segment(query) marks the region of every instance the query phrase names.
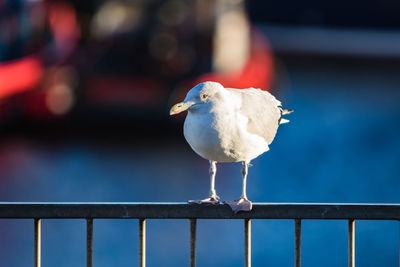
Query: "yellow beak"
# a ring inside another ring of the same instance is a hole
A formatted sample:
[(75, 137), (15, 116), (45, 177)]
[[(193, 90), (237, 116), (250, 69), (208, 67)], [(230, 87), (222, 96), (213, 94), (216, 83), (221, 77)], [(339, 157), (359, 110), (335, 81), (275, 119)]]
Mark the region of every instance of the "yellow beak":
[(174, 115), (182, 112), (186, 110), (191, 107), (194, 103), (195, 102), (182, 102), (175, 104), (170, 110), (170, 115)]

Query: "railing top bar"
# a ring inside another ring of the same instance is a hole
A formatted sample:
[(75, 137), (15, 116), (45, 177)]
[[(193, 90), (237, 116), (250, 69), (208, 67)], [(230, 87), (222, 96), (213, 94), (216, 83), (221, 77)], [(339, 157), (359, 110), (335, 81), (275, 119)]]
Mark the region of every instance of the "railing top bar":
[(400, 204), (362, 204), (338, 203), (332, 204), (310, 203), (254, 203), (252, 211), (248, 212), (240, 212), (235, 215), (228, 206), (223, 204), (211, 205), (202, 205), (182, 203), (155, 203), (109, 202), (105, 203), (95, 202), (82, 202), (84, 203), (73, 202), (0, 202), (0, 218), (75, 218), (138, 218), (161, 219), (183, 219), (187, 218), (210, 219), (243, 219), (247, 218), (256, 219), (352, 219), (375, 220), (400, 220)]
[[(0, 205), (21, 205), (19, 204), (28, 205), (89, 205), (178, 205), (186, 205), (195, 206), (196, 204), (185, 202), (14, 202), (8, 202), (0, 201)], [(395, 206), (400, 207), (400, 203), (312, 203), (302, 203), (280, 202), (253, 202), (253, 205), (260, 206), (266, 206), (264, 205), (273, 206), (289, 206), (287, 205), (296, 206)], [(207, 206), (206, 204), (202, 204), (203, 206)], [(213, 203), (211, 206), (215, 206)], [(218, 205), (224, 205), (223, 203)]]

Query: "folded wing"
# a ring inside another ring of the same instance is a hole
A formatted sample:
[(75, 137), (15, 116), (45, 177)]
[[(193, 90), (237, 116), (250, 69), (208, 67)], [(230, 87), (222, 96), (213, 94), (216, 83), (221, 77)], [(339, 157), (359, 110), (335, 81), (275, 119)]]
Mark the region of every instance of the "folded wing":
[(241, 101), (240, 109), (239, 110), (240, 114), (248, 118), (247, 132), (263, 137), (269, 145), (273, 140), (276, 134), (282, 115), (281, 102), (268, 92), (252, 88), (242, 90), (226, 88), (233, 94), (235, 94), (240, 97)]

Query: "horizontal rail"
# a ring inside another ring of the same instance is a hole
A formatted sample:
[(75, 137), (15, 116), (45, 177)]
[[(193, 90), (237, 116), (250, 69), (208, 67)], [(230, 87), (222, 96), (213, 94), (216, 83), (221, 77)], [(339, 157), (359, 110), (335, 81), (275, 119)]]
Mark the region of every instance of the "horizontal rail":
[(171, 203), (119, 203), (115, 202), (107, 203), (61, 203), (43, 202), (39, 203), (11, 202), (0, 202), (0, 218), (39, 218), (44, 219), (59, 218), (111, 218), (162, 219), (183, 219), (187, 218), (208, 219), (345, 219), (368, 220), (400, 220), (400, 204), (318, 204), (314, 203), (308, 204), (284, 203), (253, 203), (253, 209), (249, 212), (241, 212), (234, 214), (228, 205), (222, 204), (203, 204)]

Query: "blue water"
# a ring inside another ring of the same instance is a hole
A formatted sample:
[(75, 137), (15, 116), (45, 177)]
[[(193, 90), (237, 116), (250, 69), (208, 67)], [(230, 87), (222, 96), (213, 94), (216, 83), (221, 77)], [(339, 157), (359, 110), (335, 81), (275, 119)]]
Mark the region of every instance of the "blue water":
[[(280, 97), (285, 106), (296, 110), (288, 117), (292, 122), (281, 127), (270, 151), (253, 161), (253, 166), (249, 169), (248, 197), (255, 202), (317, 202), (400, 203), (399, 185), (400, 161), (400, 89), (400, 79), (395, 71), (391, 72), (380, 68), (341, 68), (329, 66), (307, 67), (294, 65), (288, 68), (288, 74), (281, 83)], [(185, 142), (183, 136), (172, 140), (119, 147), (78, 142), (51, 144), (18, 138), (3, 140), (0, 149), (0, 201), (181, 201), (206, 197), (208, 190), (208, 163), (195, 154)], [(243, 266), (243, 221), (200, 220), (198, 224), (198, 266)], [(307, 220), (303, 222), (302, 266), (345, 266), (347, 262), (347, 221), (331, 221)], [(96, 220), (94, 226), (94, 266), (134, 266), (138, 263), (137, 220)], [(43, 266), (85, 266), (85, 220), (44, 220), (42, 228), (43, 240), (42, 244)], [(147, 226), (147, 266), (187, 266), (189, 255), (189, 225), (187, 220), (149, 220)], [(294, 266), (294, 223), (290, 220), (257, 220), (253, 222), (252, 253), (253, 266)], [(399, 223), (392, 221), (356, 221), (356, 261), (359, 266), (396, 266), (398, 261)], [(14, 267), (33, 266), (33, 224), (31, 220), (0, 220), (0, 266)], [(216, 187), (218, 195), (224, 200), (236, 199), (241, 193), (240, 164), (218, 164)]]

